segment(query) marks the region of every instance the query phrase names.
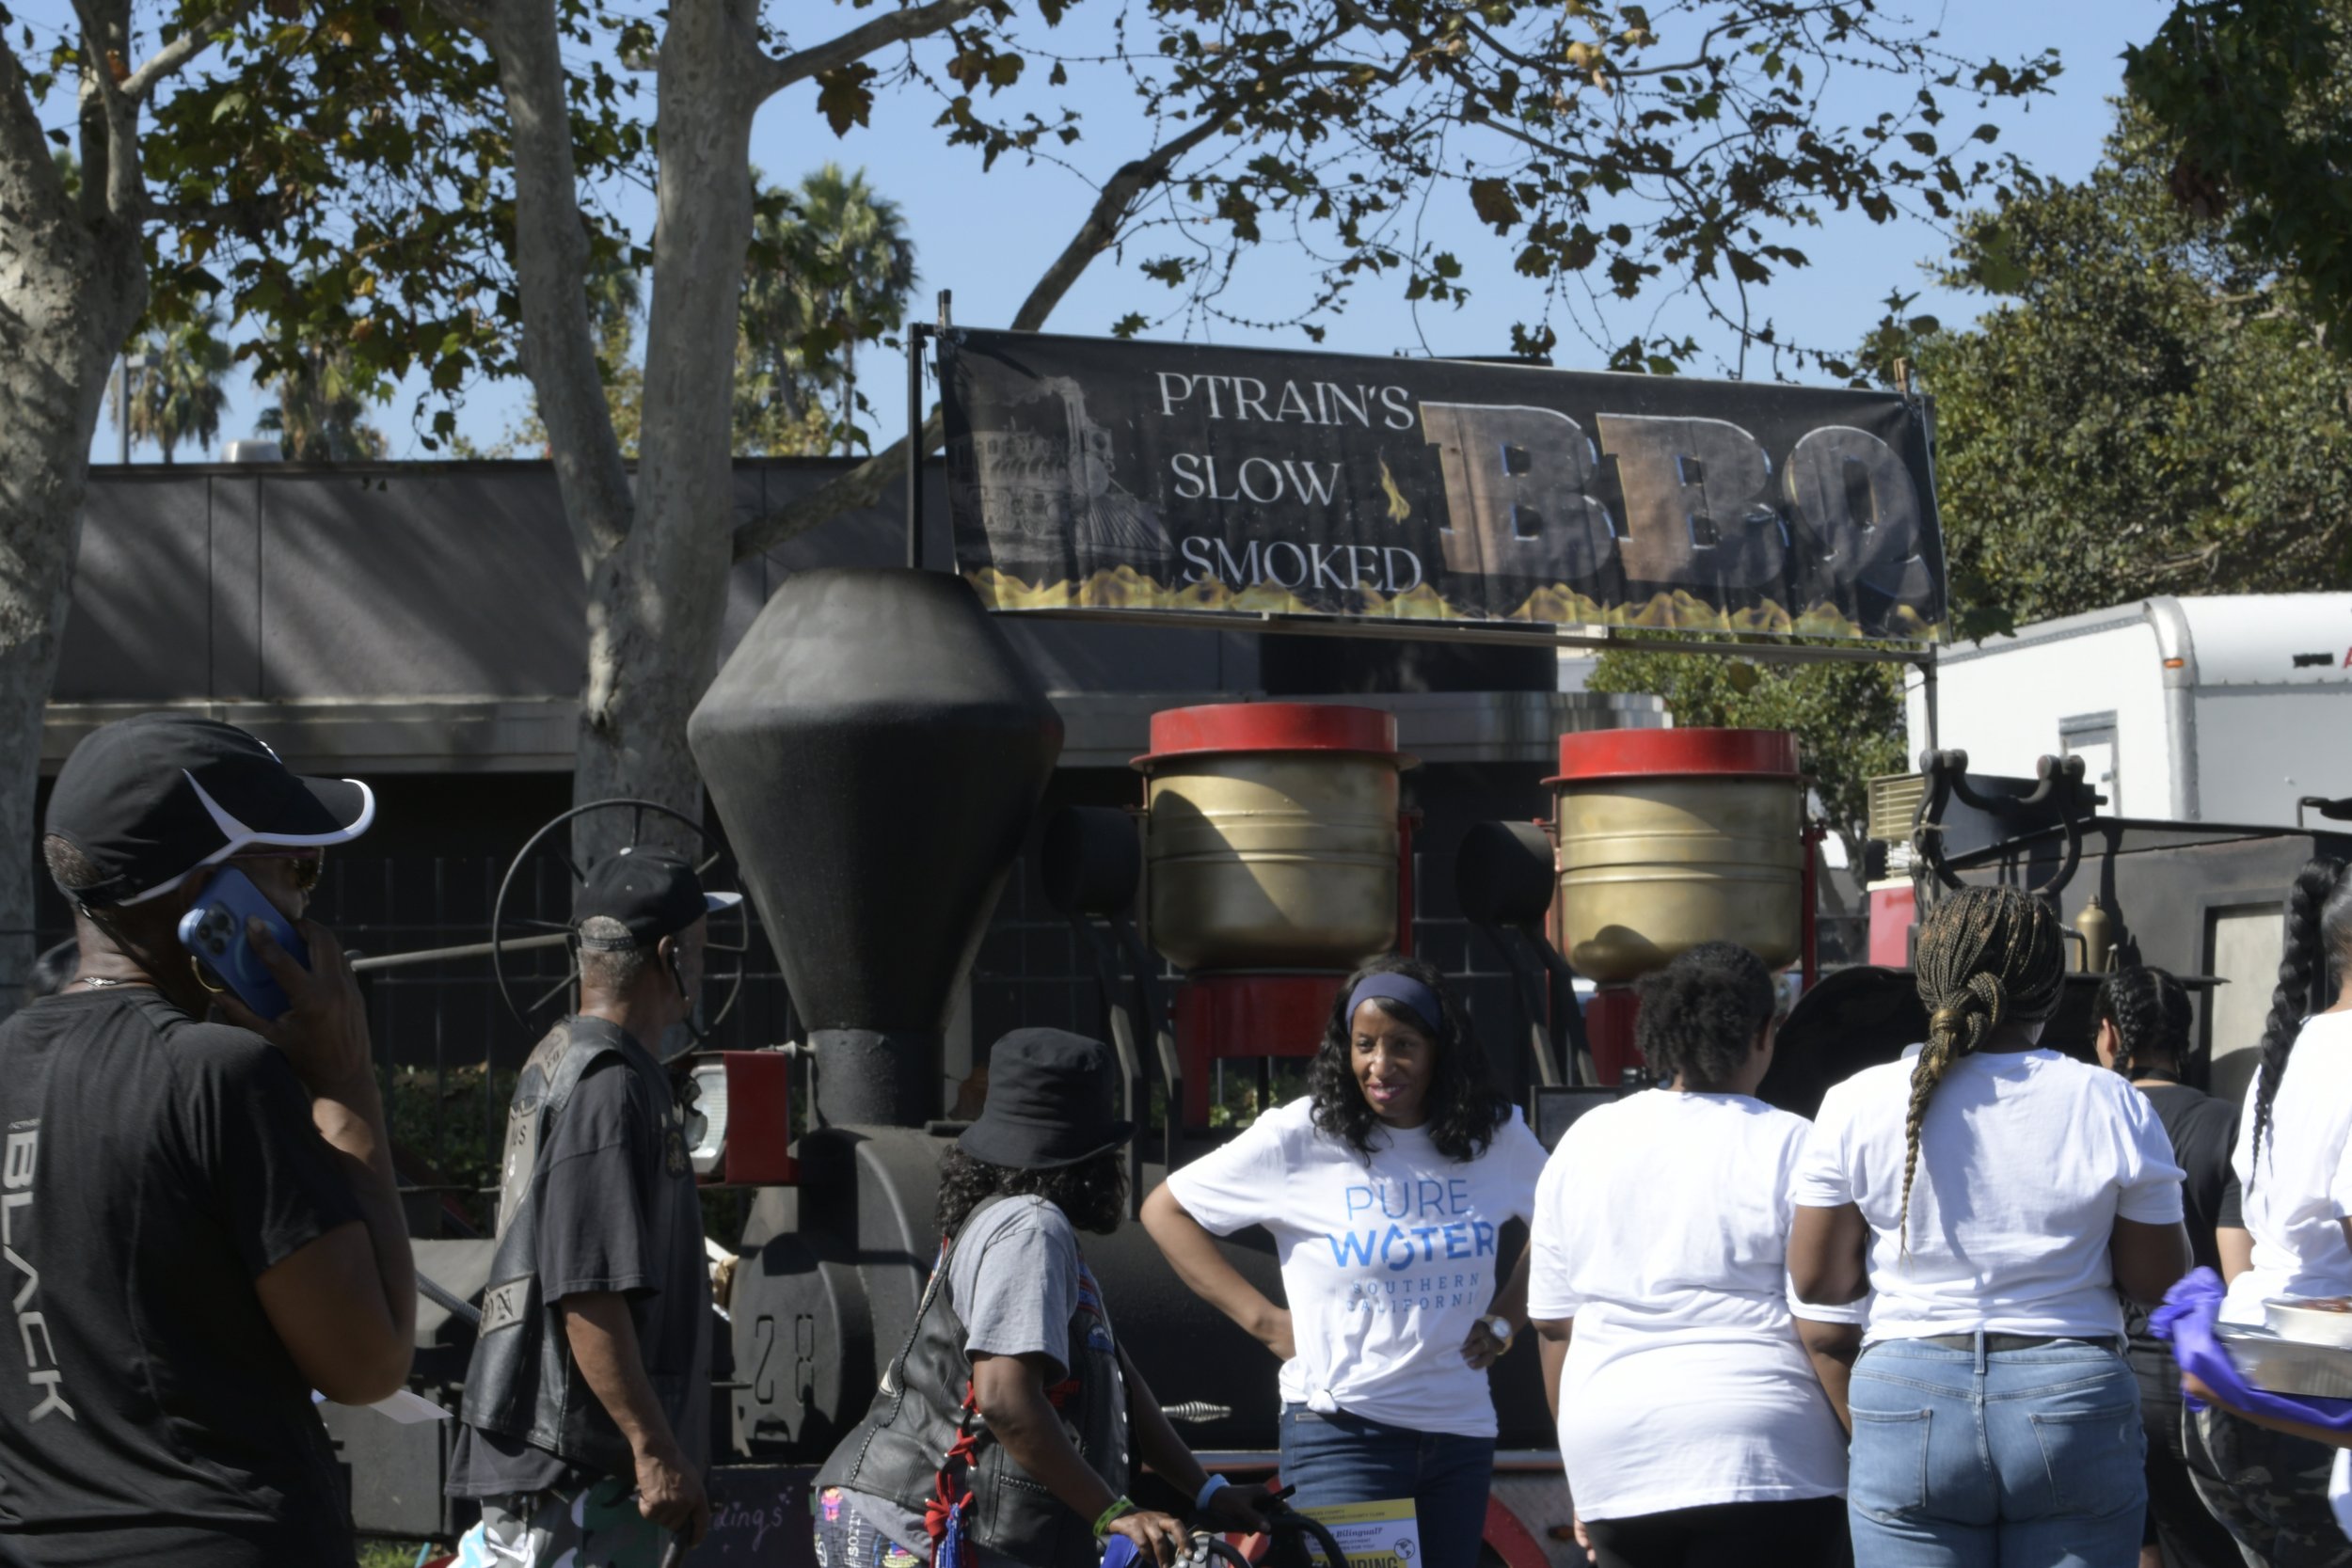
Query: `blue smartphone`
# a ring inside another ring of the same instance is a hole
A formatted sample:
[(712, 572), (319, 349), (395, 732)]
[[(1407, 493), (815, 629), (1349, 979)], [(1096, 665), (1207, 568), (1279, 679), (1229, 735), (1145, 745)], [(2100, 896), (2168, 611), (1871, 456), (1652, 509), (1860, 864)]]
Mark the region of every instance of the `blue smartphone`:
[(307, 945), (278, 908), (238, 869), (223, 866), (205, 886), (201, 898), (181, 920), (177, 932), (184, 948), (260, 1017), (275, 1021), (288, 1010), (292, 1003), (247, 940), (247, 918), (258, 915), (279, 945), (306, 969), (310, 968)]

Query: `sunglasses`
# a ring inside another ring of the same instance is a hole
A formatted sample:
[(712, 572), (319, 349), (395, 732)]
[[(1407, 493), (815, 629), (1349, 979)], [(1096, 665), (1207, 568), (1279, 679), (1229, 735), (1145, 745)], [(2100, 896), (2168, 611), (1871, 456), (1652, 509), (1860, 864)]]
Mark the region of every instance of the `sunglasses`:
[(289, 879), (295, 891), (306, 895), (315, 891), (323, 873), (324, 851), (317, 849), (292, 849), (277, 851), (255, 851), (230, 856), (230, 863), (268, 861), (289, 862)]

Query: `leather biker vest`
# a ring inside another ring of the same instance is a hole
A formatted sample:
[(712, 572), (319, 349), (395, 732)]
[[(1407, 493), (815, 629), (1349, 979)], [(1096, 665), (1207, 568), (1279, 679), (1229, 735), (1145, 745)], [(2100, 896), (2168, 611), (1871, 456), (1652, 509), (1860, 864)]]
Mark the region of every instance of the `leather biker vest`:
[[(817, 1487), (839, 1486), (884, 1498), (909, 1513), (923, 1514), (944, 1491), (968, 1493), (965, 1532), (978, 1546), (1035, 1568), (1096, 1568), (1101, 1557), (1090, 1520), (1082, 1518), (1015, 1462), (991, 1436), (970, 1399), (972, 1365), (965, 1352), (967, 1331), (946, 1297), (950, 1243), (942, 1247), (908, 1341), (889, 1364), (867, 1417), (834, 1450), (819, 1473)], [(1098, 1287), (1082, 1261), (1078, 1304), (1068, 1327), (1067, 1380), (1046, 1392), (1085, 1463), (1117, 1494), (1126, 1493), (1130, 1476), (1127, 1399), (1119, 1357)], [(967, 1462), (951, 1466), (950, 1451), (966, 1439)], [(991, 1198), (972, 1211), (975, 1216), (1004, 1198)]]
[(536, 1272), (540, 1198), (548, 1177), (537, 1155), (585, 1071), (607, 1055), (617, 1055), (643, 1077), (654, 1105), (669, 1104), (674, 1093), (648, 1053), (626, 1052), (601, 1028), (575, 1028), (584, 1021), (566, 1017), (535, 1047), (517, 1078), (503, 1152), (496, 1244), (461, 1406), (461, 1418), (469, 1426), (528, 1442), (580, 1467), (610, 1475), (629, 1476), (634, 1466), (633, 1450), (578, 1370), (555, 1307), (544, 1300)]

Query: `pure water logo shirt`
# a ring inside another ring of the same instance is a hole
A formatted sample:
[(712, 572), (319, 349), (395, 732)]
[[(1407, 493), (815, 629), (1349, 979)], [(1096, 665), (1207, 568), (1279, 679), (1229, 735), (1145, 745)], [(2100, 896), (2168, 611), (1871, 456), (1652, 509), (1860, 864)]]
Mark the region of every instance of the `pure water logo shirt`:
[(1169, 1176), (1170, 1193), (1192, 1217), (1217, 1236), (1262, 1225), (1275, 1239), (1297, 1354), (1280, 1369), (1279, 1388), (1283, 1402), (1415, 1430), (1487, 1438), (1498, 1431), (1486, 1374), (1466, 1366), (1460, 1350), (1476, 1320), (1486, 1314), (1516, 1259), (1501, 1256), (1501, 1227), (1530, 1216), (1546, 1153), (1515, 1108), (1481, 1157), (1455, 1163), (1438, 1150), (1425, 1131), (1375, 1128), (1370, 1158), (1313, 1127), (1311, 1100), (1304, 1097), (1264, 1115), (1232, 1143)]

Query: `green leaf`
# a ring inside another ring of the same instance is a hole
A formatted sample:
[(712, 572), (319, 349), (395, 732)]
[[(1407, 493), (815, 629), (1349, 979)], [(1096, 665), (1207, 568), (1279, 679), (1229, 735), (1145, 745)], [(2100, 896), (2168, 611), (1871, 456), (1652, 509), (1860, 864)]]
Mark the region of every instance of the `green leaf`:
[(1507, 182), (1498, 178), (1482, 178), (1470, 182), (1470, 192), (1472, 207), (1481, 220), (1494, 227), (1498, 233), (1504, 233), (1523, 220), (1521, 211), (1512, 196)]
[(818, 106), (837, 136), (846, 135), (852, 126), (868, 126), (875, 96), (869, 84), (879, 75), (875, 69), (860, 60), (818, 74)]

